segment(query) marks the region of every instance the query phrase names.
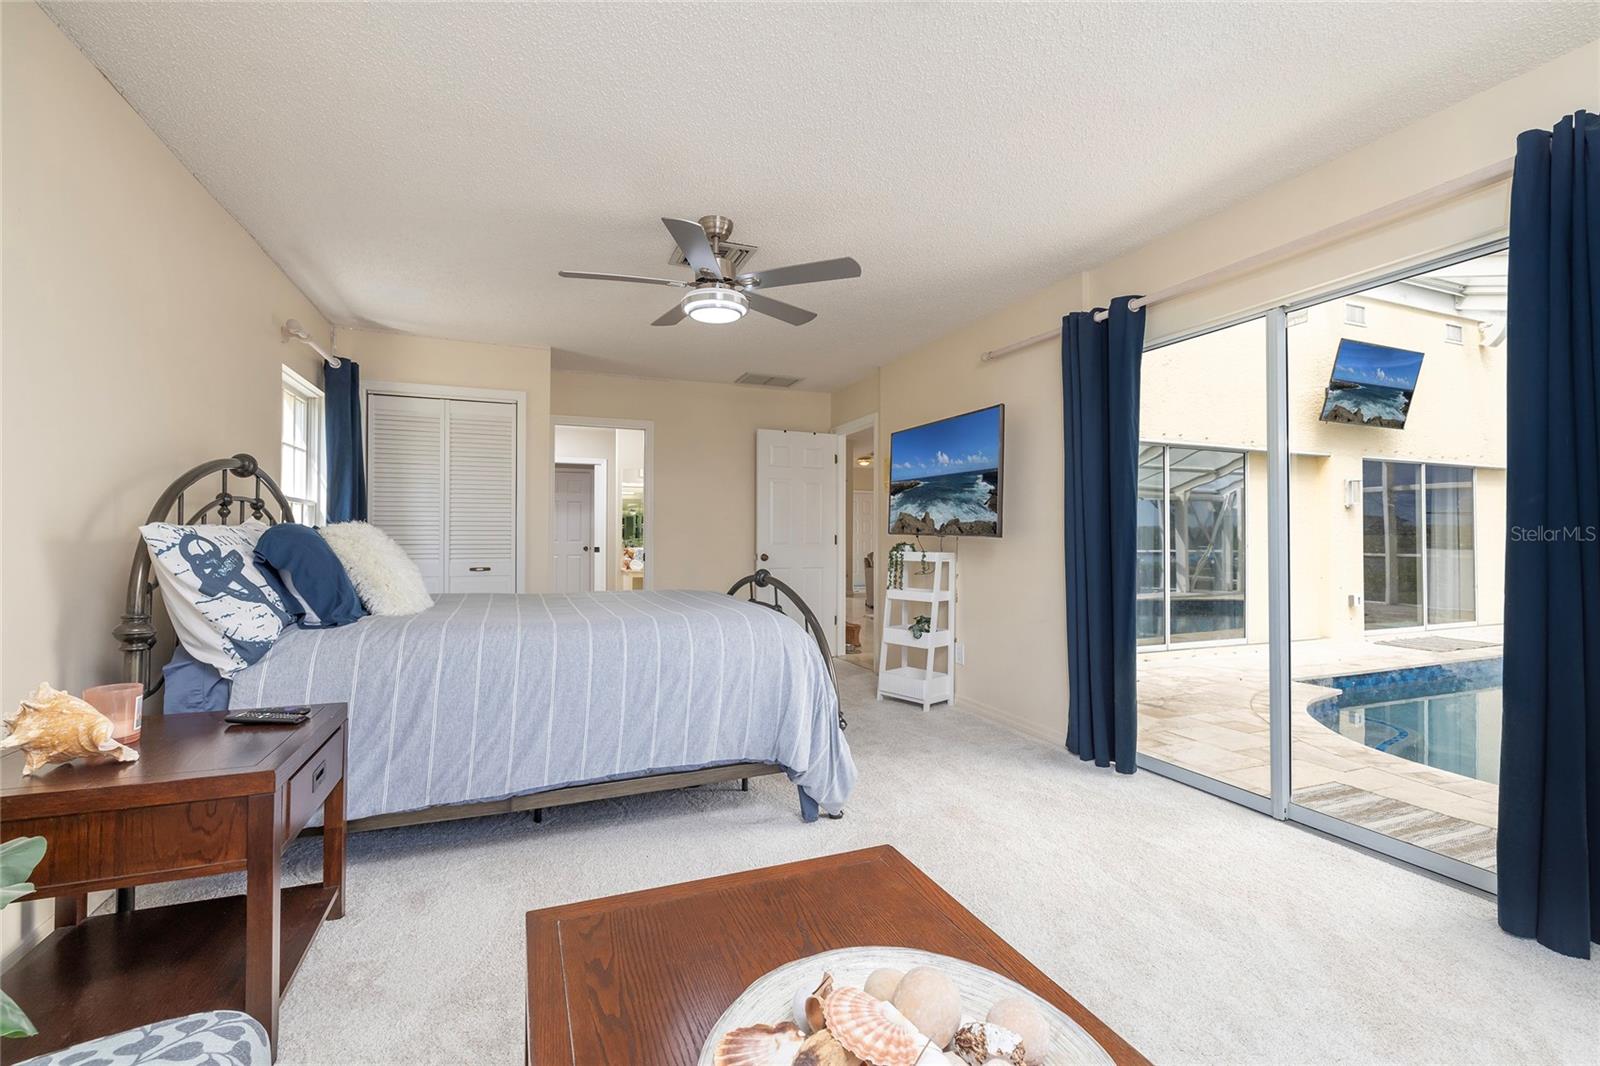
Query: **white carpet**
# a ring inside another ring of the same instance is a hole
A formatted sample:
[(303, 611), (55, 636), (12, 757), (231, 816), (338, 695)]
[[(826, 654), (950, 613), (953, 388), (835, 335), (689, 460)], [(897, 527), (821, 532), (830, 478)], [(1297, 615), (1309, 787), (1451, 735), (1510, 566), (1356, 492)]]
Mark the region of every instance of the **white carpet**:
[[(1600, 1060), (1600, 964), (1570, 960), (1499, 932), (1491, 901), (1151, 774), (1118, 775), (959, 711), (874, 702), (870, 673), (840, 667), (860, 783), (842, 822), (801, 823), (793, 788), (779, 776), (757, 779), (751, 789), (694, 790), (560, 809), (539, 826), (524, 814), (354, 835), (350, 840), (348, 916), (322, 930), (283, 1006), (280, 1063), (518, 1063), (523, 1061), (524, 914), (528, 909), (890, 842), (1156, 1063), (1556, 1063)], [(242, 888), (242, 878), (143, 889), (142, 905)], [(290, 882), (320, 876), (320, 844), (303, 840), (289, 852)]]

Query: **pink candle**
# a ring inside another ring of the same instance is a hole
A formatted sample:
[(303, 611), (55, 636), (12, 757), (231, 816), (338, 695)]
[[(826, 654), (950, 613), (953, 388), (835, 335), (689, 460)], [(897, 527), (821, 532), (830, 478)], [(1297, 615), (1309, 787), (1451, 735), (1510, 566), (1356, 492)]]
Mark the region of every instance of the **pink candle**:
[(85, 690), (82, 698), (112, 722), (114, 739), (125, 744), (137, 743), (141, 734), (143, 686), (137, 683), (118, 683), (91, 687)]

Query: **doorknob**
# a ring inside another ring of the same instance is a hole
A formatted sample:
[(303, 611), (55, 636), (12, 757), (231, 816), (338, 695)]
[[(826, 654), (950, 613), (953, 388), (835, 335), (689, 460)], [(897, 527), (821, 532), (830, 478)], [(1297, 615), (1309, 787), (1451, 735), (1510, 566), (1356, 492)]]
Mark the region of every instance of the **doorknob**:
[(760, 556), (760, 561), (765, 562), (769, 560), (769, 555), (763, 552)]

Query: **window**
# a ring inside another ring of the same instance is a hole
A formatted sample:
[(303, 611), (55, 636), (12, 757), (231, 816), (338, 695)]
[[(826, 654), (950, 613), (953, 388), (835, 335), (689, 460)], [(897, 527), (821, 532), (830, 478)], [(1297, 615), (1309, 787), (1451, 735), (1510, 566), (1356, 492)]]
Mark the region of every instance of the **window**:
[(1147, 443), (1141, 446), (1137, 530), (1138, 589), (1137, 630), (1141, 645), (1244, 638), (1244, 570), (1243, 517), (1245, 474), (1245, 452)]
[(1365, 623), (1368, 630), (1470, 622), (1475, 620), (1474, 471), (1468, 467), (1370, 460), (1363, 462), (1363, 556)]
[(282, 369), (282, 444), (279, 486), (292, 505), (294, 520), (311, 526), (322, 523), (325, 492), (322, 458), (323, 426), (323, 392), (287, 366)]
[(1286, 321), (1286, 326), (1293, 327), (1305, 324), (1309, 321), (1309, 312), (1305, 309), (1302, 309), (1288, 313)]
[(1463, 326), (1458, 323), (1445, 323), (1445, 342), (1453, 344), (1460, 345), (1464, 343), (1464, 333)]
[(1345, 303), (1345, 324), (1363, 327), (1367, 325), (1365, 306), (1357, 303)]

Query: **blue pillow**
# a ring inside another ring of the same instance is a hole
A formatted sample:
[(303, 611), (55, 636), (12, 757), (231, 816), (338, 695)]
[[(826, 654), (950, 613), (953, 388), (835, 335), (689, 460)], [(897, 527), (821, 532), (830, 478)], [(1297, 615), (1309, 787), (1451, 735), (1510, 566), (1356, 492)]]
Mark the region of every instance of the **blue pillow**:
[(231, 691), (231, 682), (223, 678), (215, 667), (195, 659), (180, 643), (176, 648), (171, 661), (163, 667), (164, 686), (163, 713), (218, 711), (227, 709)]
[(354, 622), (367, 614), (343, 566), (331, 548), (314, 528), (294, 523), (279, 523), (263, 532), (256, 543), (255, 558), (275, 571), (286, 588), (301, 625), (308, 628), (336, 627)]

